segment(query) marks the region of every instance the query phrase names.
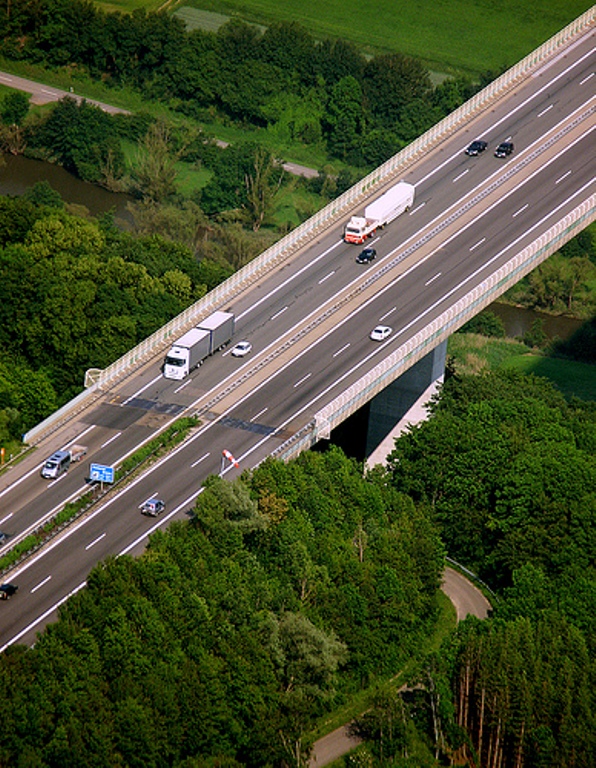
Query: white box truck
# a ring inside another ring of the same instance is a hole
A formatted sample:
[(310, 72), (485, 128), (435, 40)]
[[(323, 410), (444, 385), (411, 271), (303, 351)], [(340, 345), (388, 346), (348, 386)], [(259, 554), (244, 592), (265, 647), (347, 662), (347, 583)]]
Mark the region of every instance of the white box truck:
[(166, 356), (163, 368), (163, 374), (165, 378), (176, 380), (182, 380), (195, 368), (201, 364), (205, 359), (226, 344), (232, 337), (234, 330), (234, 314), (217, 310), (204, 320), (196, 327), (188, 331), (173, 344)]
[(176, 341), (168, 352), (165, 359), (163, 374), (165, 378), (176, 380), (182, 380), (210, 354), (211, 339), (209, 331), (196, 328), (192, 328)]
[(227, 344), (232, 337), (234, 332), (235, 318), (233, 314), (225, 311), (216, 311), (199, 323), (197, 327), (210, 332), (210, 355)]
[(361, 244), (369, 237), (373, 236), (376, 230), (383, 227), (412, 206), (415, 195), (415, 189), (413, 185), (406, 182), (399, 182), (365, 208), (364, 216), (353, 216), (345, 226), (344, 235), (345, 242)]

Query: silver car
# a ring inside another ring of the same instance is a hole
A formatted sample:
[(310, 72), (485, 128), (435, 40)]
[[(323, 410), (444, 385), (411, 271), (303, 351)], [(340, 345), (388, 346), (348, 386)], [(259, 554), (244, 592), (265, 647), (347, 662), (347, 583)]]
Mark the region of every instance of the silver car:
[(154, 517), (158, 515), (165, 510), (165, 503), (162, 499), (152, 498), (144, 502), (141, 508), (141, 513), (145, 515)]
[(233, 357), (243, 357), (250, 353), (252, 349), (252, 344), (247, 341), (239, 341), (230, 352)]

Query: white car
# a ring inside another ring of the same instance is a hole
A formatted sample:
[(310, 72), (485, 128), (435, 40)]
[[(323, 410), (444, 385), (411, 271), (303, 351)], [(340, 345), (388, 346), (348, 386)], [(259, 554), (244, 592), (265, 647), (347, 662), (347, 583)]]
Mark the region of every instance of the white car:
[(250, 353), (252, 349), (252, 344), (247, 341), (239, 341), (231, 351), (231, 355), (234, 357), (243, 357)]
[(370, 334), (370, 338), (375, 341), (382, 341), (389, 337), (392, 332), (392, 328), (388, 326), (379, 325), (372, 330)]

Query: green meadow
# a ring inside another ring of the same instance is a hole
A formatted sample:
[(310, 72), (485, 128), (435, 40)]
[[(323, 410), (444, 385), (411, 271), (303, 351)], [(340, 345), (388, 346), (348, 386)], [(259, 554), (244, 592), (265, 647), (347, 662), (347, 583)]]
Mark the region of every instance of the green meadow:
[(513, 368), (525, 374), (531, 374), (547, 378), (559, 388), (567, 398), (574, 396), (584, 400), (596, 401), (596, 366), (588, 364), (544, 355), (530, 349), (524, 344), (512, 339), (502, 339), (488, 338), (474, 333), (455, 333), (448, 340), (448, 355), (452, 358), (455, 370), (461, 374), (474, 374), (499, 368)]
[(164, 0), (107, 0), (104, 2), (100, 0), (94, 3), (97, 6), (108, 12), (116, 12), (131, 13), (138, 9), (144, 9), (149, 12), (153, 12), (169, 6), (173, 4), (172, 2), (164, 2)]

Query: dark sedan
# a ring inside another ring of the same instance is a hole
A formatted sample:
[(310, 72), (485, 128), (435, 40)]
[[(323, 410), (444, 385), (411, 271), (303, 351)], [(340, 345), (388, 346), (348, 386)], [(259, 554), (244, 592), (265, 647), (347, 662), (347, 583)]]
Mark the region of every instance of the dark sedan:
[(18, 588), (16, 585), (9, 583), (5, 583), (0, 585), (0, 599), (6, 600), (13, 596), (17, 592)]
[(513, 152), (514, 146), (512, 142), (503, 142), (498, 145), (495, 151), (494, 155), (499, 158), (503, 158), (510, 155)]
[(369, 263), (376, 258), (376, 249), (370, 247), (364, 248), (356, 259), (356, 263), (362, 264)]
[(466, 148), (465, 153), (470, 156), (476, 156), (485, 150), (488, 146), (487, 142), (480, 140), (475, 140)]

